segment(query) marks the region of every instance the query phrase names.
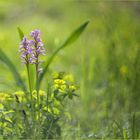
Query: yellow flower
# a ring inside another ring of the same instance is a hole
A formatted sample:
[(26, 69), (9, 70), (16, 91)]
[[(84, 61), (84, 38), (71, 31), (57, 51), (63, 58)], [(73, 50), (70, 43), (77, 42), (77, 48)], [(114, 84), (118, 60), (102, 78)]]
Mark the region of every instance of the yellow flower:
[(77, 89), (76, 86), (72, 85), (70, 85), (69, 88), (70, 90), (75, 91)]
[(11, 99), (11, 95), (6, 93), (0, 93), (0, 102), (3, 102), (8, 100)]
[(23, 97), (24, 96), (24, 92), (22, 91), (18, 91), (14, 93), (19, 97)]
[(62, 85), (59, 87), (63, 90), (67, 89), (66, 88), (66, 85)]
[(24, 97), (24, 92), (22, 91), (18, 91), (13, 94), (16, 95), (18, 99), (16, 100), (19, 100), (20, 103)]
[(45, 96), (46, 95), (45, 92), (46, 91), (40, 90), (39, 93), (40, 96)]
[(64, 92), (66, 88), (66, 82), (64, 80), (60, 79), (56, 79), (55, 81), (54, 79), (54, 87), (55, 89), (59, 89), (60, 92)]
[(74, 78), (72, 74), (69, 74), (64, 76), (64, 80), (68, 81), (72, 83), (74, 82)]
[(64, 80), (60, 79), (56, 79), (55, 78), (54, 83), (60, 86), (65, 84), (66, 82)]
[(123, 65), (120, 67), (120, 73), (123, 77), (124, 76), (128, 73), (128, 69), (127, 66)]

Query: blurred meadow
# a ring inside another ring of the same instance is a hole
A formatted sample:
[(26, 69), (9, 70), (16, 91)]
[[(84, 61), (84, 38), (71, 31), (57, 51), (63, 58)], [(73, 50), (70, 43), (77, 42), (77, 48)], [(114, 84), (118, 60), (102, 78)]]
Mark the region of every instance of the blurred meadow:
[[(15, 65), (24, 80), (27, 81), (26, 76), (26, 70), (23, 64), (21, 64), (20, 57), (18, 50), (20, 39), (16, 28), (19, 27), (27, 34), (32, 30), (36, 29), (40, 29), (42, 33), (42, 39), (45, 45), (46, 53), (44, 60), (47, 60), (54, 50), (68, 37), (70, 33), (84, 22), (89, 20), (89, 23), (86, 29), (77, 41), (59, 52), (50, 67), (49, 71), (46, 75), (43, 83), (41, 87), (42, 90), (46, 90), (46, 86), (50, 76), (54, 72), (65, 72), (72, 75), (78, 88), (77, 93), (79, 97), (76, 97), (65, 105), (65, 111), (67, 112), (68, 118), (61, 118), (60, 125), (62, 128), (62, 134), (61, 138), (66, 140), (69, 139), (120, 139), (135, 138), (140, 139), (140, 1), (132, 1), (84, 0), (22, 0), (0, 0), (0, 47), (8, 56)], [(0, 61), (0, 92), (5, 92), (10, 93), (21, 90), (16, 84), (10, 71), (4, 63)]]

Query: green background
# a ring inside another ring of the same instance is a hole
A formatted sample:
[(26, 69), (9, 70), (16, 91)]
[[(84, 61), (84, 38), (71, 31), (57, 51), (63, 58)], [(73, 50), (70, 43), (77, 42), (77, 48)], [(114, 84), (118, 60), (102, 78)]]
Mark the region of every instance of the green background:
[[(18, 49), (20, 41), (16, 27), (20, 27), (27, 36), (33, 29), (40, 29), (42, 32), (42, 39), (45, 45), (46, 50), (46, 56), (43, 60), (47, 60), (52, 53), (69, 35), (75, 28), (85, 21), (89, 20), (90, 22), (87, 28), (80, 38), (75, 43), (61, 51), (51, 65), (50, 74), (54, 71), (64, 71), (73, 75), (79, 88), (77, 92), (80, 96), (73, 101), (69, 102), (66, 106), (66, 110), (70, 113), (69, 120), (64, 120), (62, 125), (64, 129), (63, 133), (63, 137), (67, 139), (71, 137), (75, 139), (80, 137), (83, 138), (100, 138), (104, 137), (117, 138), (122, 138), (124, 134), (123, 130), (127, 130), (129, 136), (131, 136), (132, 116), (134, 112), (136, 115), (136, 126), (137, 132), (140, 132), (140, 84), (140, 5), (140, 1), (123, 1), (95, 0), (44, 0), (0, 0), (0, 47), (9, 57), (16, 66), (25, 81), (26, 81), (26, 69), (21, 63)], [(0, 62), (0, 92), (12, 92), (20, 90), (15, 84), (14, 80), (9, 70), (6, 65)], [(45, 84), (47, 81), (47, 74), (41, 89), (45, 90)]]

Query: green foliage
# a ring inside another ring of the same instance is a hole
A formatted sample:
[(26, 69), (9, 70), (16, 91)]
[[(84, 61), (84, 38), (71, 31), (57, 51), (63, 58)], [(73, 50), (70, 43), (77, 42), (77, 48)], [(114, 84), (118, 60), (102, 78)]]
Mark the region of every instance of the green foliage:
[(0, 49), (0, 60), (7, 65), (7, 66), (11, 72), (12, 73), (17, 85), (20, 86), (23, 91), (26, 91), (26, 87), (24, 82), (21, 77), (18, 71), (17, 70), (17, 69), (13, 63), (4, 52)]
[(132, 139), (137, 139), (138, 138), (138, 134), (136, 126), (136, 119), (135, 112), (132, 117)]
[[(72, 82), (67, 79), (68, 75), (64, 75), (60, 80), (58, 76), (57, 79), (52, 79), (52, 84), (51, 82), (48, 86), (48, 90), (47, 92), (43, 91), (39, 91), (40, 101), (40, 103), (38, 107), (37, 100), (37, 92), (35, 91), (32, 92), (33, 99), (31, 104), (30, 99), (30, 95), (25, 93), (21, 91), (16, 92), (12, 94), (2, 93), (0, 93), (0, 100), (1, 104), (0, 109), (1, 109), (0, 120), (1, 120), (0, 127), (0, 133), (3, 137), (5, 139), (10, 138), (8, 137), (13, 138), (16, 136), (19, 138), (29, 139), (30, 138), (37, 138), (44, 139), (49, 138), (47, 139), (59, 138), (61, 135), (61, 128), (59, 124), (61, 117), (65, 115), (64, 108), (64, 104), (69, 97), (70, 92), (70, 90), (72, 95), (76, 96), (73, 94), (76, 90), (74, 83), (70, 83)], [(32, 110), (31, 105), (33, 105), (34, 106), (33, 117), (32, 114)], [(69, 88), (73, 85), (73, 89)], [(62, 88), (65, 84), (65, 88), (62, 89)], [(68, 97), (67, 99), (65, 98)]]
[(43, 78), (45, 75), (45, 74), (48, 70), (49, 66), (53, 60), (60, 50), (64, 49), (65, 47), (75, 42), (80, 36), (87, 26), (89, 22), (90, 21), (87, 21), (84, 23), (74, 31), (73, 32), (66, 40), (61, 46), (57, 48), (48, 60), (46, 65), (45, 66), (43, 73), (42, 72), (39, 78), (39, 87), (41, 83), (43, 79)]
[[(78, 95), (75, 92), (77, 88), (74, 83), (69, 81), (67, 76), (63, 73), (57, 74), (57, 77), (54, 78), (54, 82), (49, 84), (47, 92), (41, 91), (39, 90), (39, 86), (45, 74), (48, 70), (49, 65), (51, 64), (53, 59), (60, 50), (76, 41), (81, 34), (87, 26), (88, 22), (85, 22), (73, 32), (67, 40), (53, 53), (45, 67), (44, 72), (40, 76), (38, 81), (38, 71), (36, 71), (36, 86), (37, 84), (36, 90), (33, 91), (33, 73), (31, 73), (30, 64), (28, 63), (26, 64), (27, 72), (29, 83), (29, 93), (27, 90), (22, 79), (15, 66), (2, 50), (0, 50), (0, 56), (1, 61), (5, 63), (9, 68), (14, 76), (16, 82), (17, 82), (24, 92), (16, 92), (13, 95), (1, 94), (1, 117), (0, 115), (1, 122), (0, 126), (1, 126), (0, 132), (4, 139), (7, 139), (8, 137), (13, 138), (17, 136), (17, 138), (22, 138), (26, 139), (31, 138), (43, 138), (51, 139), (56, 138), (61, 136), (61, 128), (58, 123), (63, 113), (64, 113), (63, 108), (63, 103), (65, 99), (73, 99), (73, 97)], [(23, 39), (24, 35), (23, 31), (18, 27), (17, 29), (21, 40)], [(38, 66), (38, 63), (35, 65)]]
[(20, 28), (21, 27), (17, 27), (18, 32), (20, 37), (21, 42), (23, 38), (24, 37), (24, 33), (23, 32)]

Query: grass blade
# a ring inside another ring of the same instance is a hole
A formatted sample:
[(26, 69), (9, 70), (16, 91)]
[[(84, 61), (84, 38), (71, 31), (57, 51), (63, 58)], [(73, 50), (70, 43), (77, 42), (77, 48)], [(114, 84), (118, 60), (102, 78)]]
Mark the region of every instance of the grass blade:
[(73, 32), (72, 33), (68, 38), (63, 44), (63, 45), (58, 48), (59, 49), (60, 48), (61, 49), (71, 44), (76, 41), (85, 29), (89, 22), (90, 21), (87, 21), (84, 23)]
[(23, 38), (24, 37), (24, 33), (23, 32), (20, 28), (21, 27), (17, 27), (18, 32), (20, 37), (21, 42)]
[(137, 139), (137, 134), (136, 123), (136, 119), (135, 112), (132, 117), (132, 139)]
[(7, 65), (10, 70), (11, 71), (16, 82), (17, 86), (21, 87), (23, 91), (27, 91), (27, 89), (21, 77), (16, 68), (12, 62), (2, 50), (0, 48), (0, 60)]
[(43, 79), (45, 74), (46, 74), (47, 71), (49, 66), (54, 58), (60, 50), (61, 50), (67, 46), (75, 42), (80, 36), (87, 26), (89, 22), (90, 21), (87, 21), (84, 23), (73, 32), (72, 33), (61, 46), (57, 48), (47, 62), (47, 63), (44, 69), (43, 73), (40, 74), (39, 81), (39, 85), (38, 85), (39, 87)]
[(127, 133), (126, 129), (123, 129), (123, 139), (126, 140), (128, 139), (127, 134)]

